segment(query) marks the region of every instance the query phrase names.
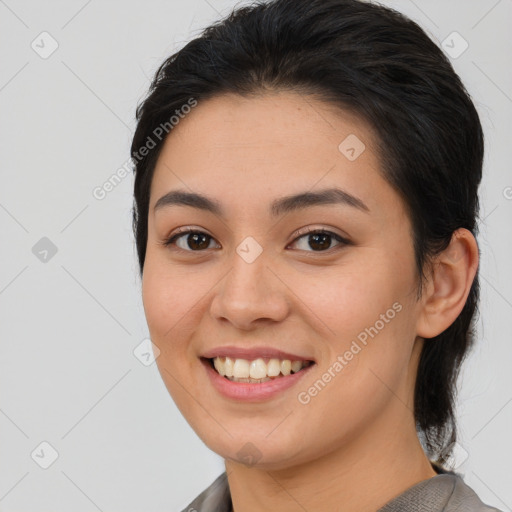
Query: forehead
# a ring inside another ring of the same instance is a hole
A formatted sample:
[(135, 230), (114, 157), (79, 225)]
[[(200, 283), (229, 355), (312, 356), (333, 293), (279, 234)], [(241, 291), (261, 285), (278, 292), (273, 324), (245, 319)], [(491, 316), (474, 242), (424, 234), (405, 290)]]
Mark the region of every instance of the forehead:
[(184, 188), (233, 201), (258, 202), (270, 200), (274, 197), (329, 187), (340, 187), (361, 198), (371, 209), (376, 200), (396, 201), (397, 196), (381, 175), (379, 159), (376, 150), (376, 138), (370, 127), (355, 115), (308, 96), (287, 92), (245, 97), (229, 94), (220, 96), (201, 102), (174, 127), (165, 141), (156, 166), (151, 187), (151, 209), (161, 195), (174, 188)]

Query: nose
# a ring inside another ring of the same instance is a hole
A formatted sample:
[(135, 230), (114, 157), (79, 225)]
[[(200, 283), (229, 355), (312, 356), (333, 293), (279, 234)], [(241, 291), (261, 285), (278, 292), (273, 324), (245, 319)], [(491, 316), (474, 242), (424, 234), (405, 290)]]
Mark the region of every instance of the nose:
[(290, 305), (288, 288), (271, 264), (271, 260), (264, 251), (252, 262), (246, 260), (234, 251), (231, 268), (216, 288), (216, 292), (212, 300), (210, 308), (211, 315), (217, 320), (228, 322), (238, 329), (243, 330), (251, 330), (265, 322), (270, 323), (283, 321), (289, 313)]

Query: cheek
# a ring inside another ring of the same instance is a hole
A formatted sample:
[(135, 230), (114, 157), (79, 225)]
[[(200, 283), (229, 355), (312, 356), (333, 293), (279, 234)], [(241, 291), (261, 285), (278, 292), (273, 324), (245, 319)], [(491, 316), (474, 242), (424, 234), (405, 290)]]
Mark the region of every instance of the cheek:
[(149, 323), (159, 330), (165, 325), (169, 330), (179, 317), (184, 315), (186, 310), (191, 308), (190, 303), (193, 299), (193, 288), (189, 285), (194, 276), (179, 272), (176, 267), (166, 262), (164, 257), (151, 251), (147, 251), (142, 282), (142, 295), (146, 316)]
[(394, 318), (396, 311), (392, 309), (394, 302), (402, 303), (407, 284), (405, 275), (397, 276), (392, 265), (376, 258), (373, 262), (362, 258), (355, 258), (336, 267), (324, 268), (315, 273), (289, 275), (288, 281), (295, 295), (299, 298), (298, 305), (302, 303), (304, 314), (313, 319), (319, 330), (329, 339), (340, 344), (339, 349), (350, 338), (355, 337), (366, 328), (374, 325), (379, 320), (381, 313)]
[[(294, 292), (305, 302), (304, 310), (317, 326), (325, 341), (322, 359), (322, 371), (330, 371), (336, 375), (335, 383), (330, 389), (341, 386), (331, 399), (351, 402), (352, 398), (358, 396), (375, 397), (377, 391), (385, 391), (386, 385), (393, 389), (399, 388), (408, 366), (414, 338), (414, 311), (410, 292), (413, 273), (404, 271), (398, 272), (396, 266), (389, 256), (378, 257), (376, 253), (374, 261), (355, 260), (345, 266), (341, 266), (327, 273), (323, 271), (322, 275), (302, 277), (294, 282)], [(333, 367), (338, 359), (342, 355), (342, 370)], [(380, 377), (385, 383), (379, 382)]]
[(193, 278), (189, 273), (179, 272), (150, 255), (146, 259), (142, 283), (142, 297), (146, 319), (153, 342), (159, 347), (163, 354), (171, 347), (177, 359), (182, 350), (186, 348), (181, 346), (180, 341), (183, 337), (183, 329), (186, 329), (187, 325), (194, 322), (199, 300), (202, 291), (191, 285)]
[(186, 390), (190, 387), (189, 382), (192, 369), (191, 365), (195, 358), (191, 356), (187, 333), (189, 326), (197, 325), (199, 320), (193, 316), (197, 314), (198, 300), (202, 295), (196, 287), (190, 285), (193, 278), (188, 275), (174, 271), (164, 262), (159, 262), (156, 257), (150, 255), (146, 257), (142, 283), (142, 295), (146, 319), (152, 342), (160, 349), (160, 354), (156, 360), (156, 364), (169, 393), (184, 416), (189, 417), (194, 408), (194, 401), (190, 401), (190, 396)]

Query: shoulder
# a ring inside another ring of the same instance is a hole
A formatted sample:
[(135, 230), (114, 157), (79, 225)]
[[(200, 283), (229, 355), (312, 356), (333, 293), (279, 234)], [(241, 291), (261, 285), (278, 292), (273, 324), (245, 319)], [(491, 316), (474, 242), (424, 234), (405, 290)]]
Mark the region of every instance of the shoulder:
[(466, 484), (460, 476), (453, 474), (454, 482), (454, 488), (446, 509), (446, 512), (456, 511), (495, 512), (502, 512), (497, 509), (483, 503), (473, 489)]
[(227, 478), (226, 472), (224, 472), (209, 486), (188, 505), (182, 512), (231, 512), (232, 505)]
[(475, 492), (465, 483), (460, 475), (452, 472), (445, 472), (432, 478), (423, 481), (410, 488), (381, 508), (378, 512), (405, 512), (422, 510), (432, 512), (502, 512), (497, 509), (483, 503)]

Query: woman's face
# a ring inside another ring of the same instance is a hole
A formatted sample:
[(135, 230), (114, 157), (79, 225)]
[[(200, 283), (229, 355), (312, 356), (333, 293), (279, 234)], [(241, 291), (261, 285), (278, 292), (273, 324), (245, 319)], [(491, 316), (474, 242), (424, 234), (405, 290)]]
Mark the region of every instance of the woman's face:
[[(201, 102), (175, 126), (166, 141), (156, 167), (150, 193), (147, 249), (143, 277), (143, 301), (151, 338), (160, 351), (157, 362), (162, 378), (182, 414), (208, 447), (225, 458), (276, 469), (302, 463), (363, 441), (368, 450), (376, 450), (383, 437), (411, 426), (415, 372), (421, 341), (416, 332), (420, 304), (416, 302), (416, 277), (410, 223), (401, 198), (381, 176), (372, 133), (363, 121), (317, 100), (290, 92), (247, 98), (227, 95)], [(208, 358), (231, 356), (220, 371), (263, 378), (264, 383), (234, 382), (213, 369)], [(291, 375), (286, 359), (313, 362)], [(204, 195), (219, 208), (210, 212), (205, 201), (187, 199), (186, 194)], [(162, 242), (189, 229), (200, 234), (182, 235), (167, 246)], [(158, 199), (177, 190), (184, 194), (168, 198), (155, 210)]]

